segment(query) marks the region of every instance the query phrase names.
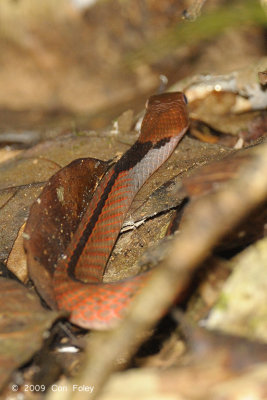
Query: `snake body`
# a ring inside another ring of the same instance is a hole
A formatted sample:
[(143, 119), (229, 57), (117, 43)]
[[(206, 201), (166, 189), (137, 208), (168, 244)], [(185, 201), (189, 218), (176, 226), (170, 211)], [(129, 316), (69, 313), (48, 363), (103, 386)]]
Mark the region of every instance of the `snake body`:
[(188, 122), (185, 96), (180, 91), (151, 96), (148, 100), (139, 138), (136, 142), (105, 175), (98, 186), (92, 200), (79, 225), (64, 255), (57, 264), (53, 280), (54, 290), (58, 308), (70, 311), (70, 321), (79, 326), (92, 329), (106, 329), (114, 325), (124, 314), (133, 297), (144, 284), (146, 279), (146, 274), (141, 274), (125, 280), (112, 283), (103, 283), (102, 279), (106, 264), (118, 235), (127, 212), (136, 194), (144, 183), (160, 166), (170, 155), (187, 130)]

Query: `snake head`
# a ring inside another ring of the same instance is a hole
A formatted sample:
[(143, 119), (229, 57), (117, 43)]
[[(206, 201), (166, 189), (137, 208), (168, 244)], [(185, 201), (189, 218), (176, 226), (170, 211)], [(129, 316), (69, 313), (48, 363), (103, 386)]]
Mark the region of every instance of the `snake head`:
[(187, 108), (186, 106), (187, 102), (186, 96), (181, 92), (171, 92), (151, 96), (146, 103), (146, 111), (141, 128), (141, 133), (139, 138), (139, 142), (145, 142), (150, 141), (155, 143), (163, 139), (167, 139), (185, 133), (188, 127), (189, 123)]

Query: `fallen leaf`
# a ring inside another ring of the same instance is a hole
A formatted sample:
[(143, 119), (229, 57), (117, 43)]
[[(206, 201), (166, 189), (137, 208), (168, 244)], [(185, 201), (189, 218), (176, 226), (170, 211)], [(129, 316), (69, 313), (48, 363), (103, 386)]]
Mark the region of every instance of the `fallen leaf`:
[(205, 326), (211, 329), (217, 329), (225, 332), (247, 337), (251, 339), (256, 339), (267, 342), (266, 330), (267, 326), (267, 295), (267, 238), (264, 238), (249, 247), (232, 260), (232, 264), (234, 271), (230, 277), (226, 282), (215, 306), (211, 312)]
[(28, 271), (27, 266), (26, 257), (23, 245), (23, 234), (25, 226), (25, 224), (23, 224), (20, 229), (18, 233), (17, 239), (15, 241), (7, 261), (7, 267), (21, 282), (26, 283), (28, 279)]
[(9, 380), (13, 371), (31, 358), (36, 351), (41, 348), (43, 342), (48, 330), (51, 326), (63, 313), (47, 311), (41, 306), (40, 301), (36, 295), (32, 293), (20, 284), (10, 279), (0, 278), (0, 373), (0, 389)]
[(21, 225), (25, 222), (29, 214), (29, 208), (38, 196), (49, 178), (61, 168), (70, 163), (71, 161), (81, 157), (98, 157), (105, 160), (111, 159), (115, 154), (124, 152), (129, 146), (116, 140), (108, 135), (103, 136), (88, 132), (82, 132), (78, 135), (70, 134), (40, 143), (32, 148), (20, 153), (18, 157), (0, 164), (0, 260), (5, 262), (11, 250)]
[[(238, 176), (239, 172), (244, 166), (253, 156), (253, 147), (251, 148), (243, 149), (236, 151), (220, 160), (208, 164), (195, 170), (191, 175), (183, 179), (183, 185), (191, 200), (185, 209), (180, 224), (180, 228), (181, 230), (187, 218), (190, 218), (191, 210), (195, 199), (210, 192), (215, 192), (221, 185), (226, 185), (228, 181)], [(250, 244), (252, 241), (257, 240), (264, 236), (265, 232), (265, 225), (267, 221), (267, 211), (266, 204), (258, 206), (253, 212), (248, 215), (246, 219), (241, 223), (220, 242), (217, 247), (217, 251), (221, 253), (226, 250), (239, 249), (244, 246)]]
[(55, 307), (54, 295), (51, 281), (56, 263), (59, 257), (63, 254), (85, 211), (89, 203), (98, 182), (107, 169), (109, 164), (99, 160), (87, 158), (88, 159), (77, 159), (51, 177), (40, 196), (31, 207), (30, 214), (26, 226), (24, 234), (24, 246), (27, 253), (27, 262), (29, 270), (29, 274), (40, 294), (51, 307)]

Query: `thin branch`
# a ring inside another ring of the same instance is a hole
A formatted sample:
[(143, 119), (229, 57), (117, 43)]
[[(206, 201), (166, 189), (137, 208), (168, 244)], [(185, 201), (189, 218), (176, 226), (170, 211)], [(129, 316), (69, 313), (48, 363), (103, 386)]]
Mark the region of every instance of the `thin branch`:
[(201, 12), (201, 10), (206, 1), (207, 0), (194, 0), (192, 4), (183, 12), (183, 18), (188, 20), (190, 21), (194, 21), (200, 16)]

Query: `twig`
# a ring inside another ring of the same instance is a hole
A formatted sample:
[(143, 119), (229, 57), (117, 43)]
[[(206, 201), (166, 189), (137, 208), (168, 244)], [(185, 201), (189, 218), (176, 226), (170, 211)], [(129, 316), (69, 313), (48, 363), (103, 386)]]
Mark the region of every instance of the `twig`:
[(207, 0), (194, 0), (192, 4), (183, 12), (183, 18), (188, 20), (190, 21), (194, 21), (200, 16), (201, 10), (206, 1)]

